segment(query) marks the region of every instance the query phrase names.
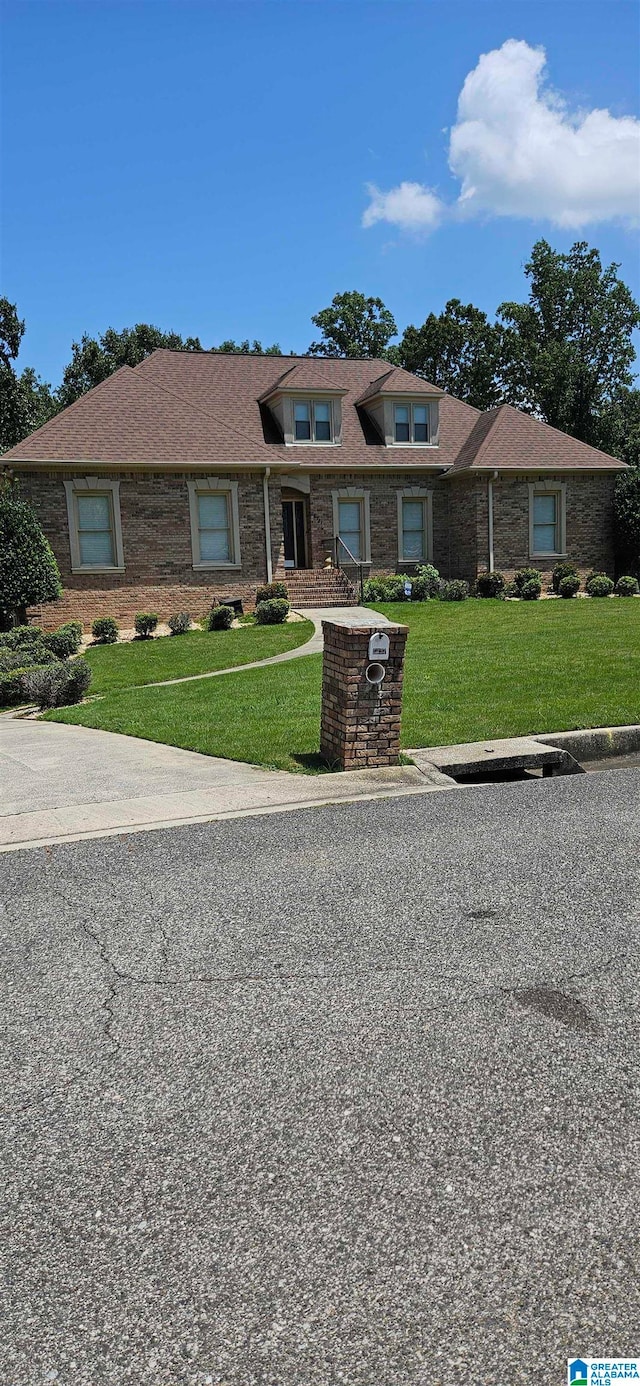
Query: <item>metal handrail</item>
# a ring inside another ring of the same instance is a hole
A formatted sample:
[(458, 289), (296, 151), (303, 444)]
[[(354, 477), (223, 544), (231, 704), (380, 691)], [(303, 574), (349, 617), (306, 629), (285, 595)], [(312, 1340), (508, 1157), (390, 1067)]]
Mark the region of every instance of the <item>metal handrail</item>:
[(340, 535), (334, 535), (336, 568), (341, 569), (342, 566), (340, 562), (339, 549), (340, 544), (350, 559), (353, 565), (357, 568), (359, 576), (360, 596), (361, 603), (364, 603), (364, 579), (363, 572), (364, 564), (354, 556)]

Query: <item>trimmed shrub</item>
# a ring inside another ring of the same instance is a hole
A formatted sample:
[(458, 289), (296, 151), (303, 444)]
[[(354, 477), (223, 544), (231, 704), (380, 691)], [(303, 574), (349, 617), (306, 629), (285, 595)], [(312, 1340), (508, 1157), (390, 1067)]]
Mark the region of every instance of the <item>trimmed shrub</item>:
[(29, 670), (23, 674), (23, 685), (26, 696), (37, 703), (40, 709), (71, 705), (80, 701), (87, 690), (91, 681), (92, 672), (90, 666), (86, 660), (79, 658), (52, 666)]
[(578, 577), (578, 570), (574, 564), (563, 562), (556, 565), (552, 571), (552, 589), (556, 594), (560, 594), (560, 585), (564, 579)]
[(363, 585), (363, 599), (365, 603), (385, 600), (384, 591), (385, 593), (385, 579), (382, 577), (371, 577), (366, 579)]
[(497, 598), (504, 592), (505, 584), (505, 579), (502, 573), (494, 571), (487, 571), (478, 574), (476, 582), (476, 595), (483, 598)]
[(5, 673), (14, 671), (25, 667), (24, 655), (19, 651), (13, 651), (4, 648), (0, 648), (0, 673)]
[(536, 600), (540, 598), (542, 587), (540, 579), (531, 578), (525, 582), (520, 589), (520, 595), (522, 599), (527, 601)]
[(557, 590), (558, 595), (562, 598), (569, 599), (576, 596), (580, 586), (580, 581), (578, 573), (566, 575), (560, 579)]
[(6, 617), (26, 620), (26, 606), (57, 600), (62, 593), (59, 569), (53, 553), (30, 504), (20, 498), (17, 484), (8, 482), (0, 485), (0, 608)]
[(255, 613), (257, 624), (279, 624), (284, 622), (289, 612), (289, 603), (283, 599), (271, 599), (257, 604)]
[(136, 632), (140, 639), (147, 639), (151, 637), (158, 624), (158, 615), (151, 613), (137, 613), (134, 618), (134, 627)]
[(99, 617), (94, 620), (91, 628), (93, 637), (96, 642), (102, 644), (107, 644), (116, 642), (118, 637), (119, 629), (117, 622), (112, 617)]
[(39, 627), (24, 625), (14, 628), (0, 635), (0, 649), (19, 653), (21, 664), (23, 668), (39, 665), (44, 665), (57, 662), (57, 656), (49, 646), (47, 639)]
[(519, 592), (521, 593), (524, 586), (530, 581), (539, 582), (541, 591), (542, 577), (542, 572), (532, 567), (525, 567), (515, 572), (514, 581)]
[(288, 600), (288, 589), (285, 583), (281, 581), (274, 581), (258, 588), (256, 596), (256, 605), (269, 600), (278, 599)]
[(617, 581), (615, 589), (617, 595), (623, 597), (637, 596), (640, 591), (640, 586), (636, 578), (632, 576), (621, 576)]
[(441, 601), (463, 601), (469, 597), (469, 585), (465, 580), (457, 579), (441, 582), (439, 589), (439, 597)]
[(44, 637), (47, 646), (57, 658), (63, 659), (78, 653), (82, 640), (83, 628), (81, 622), (71, 621), (62, 625), (54, 632), (49, 634)]
[(514, 580), (505, 585), (503, 594), (505, 598), (520, 598), (520, 589)]
[(409, 582), (413, 581), (406, 575), (402, 574), (390, 576), (384, 580), (384, 594), (381, 600), (388, 602), (404, 602), (411, 599), (406, 597), (404, 586), (405, 582)]
[[(440, 581), (440, 575), (438, 570), (431, 564), (423, 564), (418, 567), (417, 572), (417, 577), (413, 580), (414, 584), (414, 591), (412, 594), (412, 599), (417, 600), (424, 600), (427, 598), (434, 598), (438, 596)], [(426, 596), (418, 596), (414, 593), (417, 585), (422, 591), (426, 585)]]
[(212, 608), (206, 620), (206, 627), (208, 631), (221, 630), (225, 630), (230, 629), (234, 618), (234, 612), (231, 607), (224, 605), (219, 605)]
[(24, 681), (25, 675), (32, 671), (25, 667), (3, 670), (0, 665), (0, 706), (4, 707), (15, 706), (26, 700)]
[(181, 612), (169, 618), (167, 623), (171, 633), (174, 636), (186, 633), (191, 629), (192, 623), (192, 619), (189, 613)]
[(614, 584), (611, 578), (603, 574), (594, 574), (587, 582), (586, 589), (589, 596), (595, 598), (602, 598), (610, 596), (614, 589)]

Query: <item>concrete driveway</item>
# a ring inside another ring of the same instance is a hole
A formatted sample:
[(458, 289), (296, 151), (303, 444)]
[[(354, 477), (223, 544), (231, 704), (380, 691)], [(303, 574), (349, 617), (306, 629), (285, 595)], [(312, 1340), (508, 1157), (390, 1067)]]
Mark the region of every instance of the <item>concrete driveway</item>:
[(2, 1170), (5, 1282), (0, 1379), (14, 1386), (129, 1386), (432, 1386), (547, 1386), (565, 1379), (567, 1356), (636, 1355), (640, 1309), (637, 1269), (639, 1146), (637, 1136), (640, 771), (622, 771), (314, 809), (11, 853), (1, 857), (4, 1003)]

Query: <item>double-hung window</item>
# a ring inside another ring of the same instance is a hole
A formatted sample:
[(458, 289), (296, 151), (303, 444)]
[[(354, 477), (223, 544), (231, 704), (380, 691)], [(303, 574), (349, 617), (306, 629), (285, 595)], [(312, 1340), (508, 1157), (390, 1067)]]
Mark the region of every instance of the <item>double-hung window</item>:
[(77, 521), (77, 529), (81, 566), (90, 567), (115, 567), (114, 527), (111, 494), (89, 493), (75, 495)]
[(124, 571), (124, 564), (119, 495), (120, 481), (96, 477), (81, 477), (73, 479), (65, 479), (71, 560), (72, 572)]
[(558, 504), (559, 498), (557, 493), (534, 494), (533, 503), (533, 551), (537, 554), (557, 554), (560, 550), (558, 539)]
[(240, 564), (239, 516), (238, 505), (238, 481), (210, 477), (200, 480), (188, 480), (193, 567), (198, 568), (213, 568), (236, 567)]
[(332, 442), (332, 409), (330, 401), (295, 401), (294, 406), (294, 436), (296, 442), (312, 441), (317, 442)]
[(200, 561), (227, 564), (232, 562), (232, 540), (229, 492), (199, 493), (197, 497), (198, 523), (198, 542)]
[(346, 549), (355, 560), (361, 560), (363, 551), (362, 512), (362, 500), (340, 500), (338, 504), (339, 516), (339, 537), (345, 547), (340, 556), (344, 558)]
[(394, 442), (399, 443), (429, 443), (429, 406), (425, 404), (395, 404), (394, 409)]
[(401, 538), (402, 546), (401, 559), (413, 562), (424, 560), (426, 556), (425, 513), (425, 499), (410, 499), (402, 498), (402, 534)]

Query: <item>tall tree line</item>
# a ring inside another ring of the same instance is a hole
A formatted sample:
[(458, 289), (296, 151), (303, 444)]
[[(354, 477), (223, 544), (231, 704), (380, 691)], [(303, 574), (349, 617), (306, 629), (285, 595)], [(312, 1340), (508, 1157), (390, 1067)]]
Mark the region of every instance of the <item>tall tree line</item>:
[[(527, 301), (500, 303), (492, 322), (483, 310), (453, 298), (439, 314), (430, 312), (421, 325), (407, 325), (400, 337), (393, 315), (381, 299), (353, 291), (337, 294), (330, 305), (311, 317), (321, 336), (309, 345), (308, 355), (341, 358), (377, 358), (399, 365), (483, 411), (507, 402), (590, 444), (640, 466), (640, 394), (632, 370), (635, 357), (631, 333), (640, 325), (640, 308), (618, 274), (619, 264), (603, 267), (598, 250), (578, 241), (567, 254), (556, 251), (544, 240), (537, 241), (525, 269), (529, 290)], [(122, 366), (135, 366), (158, 348), (201, 352), (201, 341), (143, 323), (120, 331), (110, 328), (97, 339), (86, 334), (75, 344), (59, 388), (53, 390), (28, 367), (18, 374), (15, 365), (24, 329), (15, 306), (3, 298), (0, 302), (0, 387), (2, 394), (1, 450), (7, 449)], [(283, 355), (277, 343), (264, 349), (259, 341), (226, 341), (209, 351)]]

